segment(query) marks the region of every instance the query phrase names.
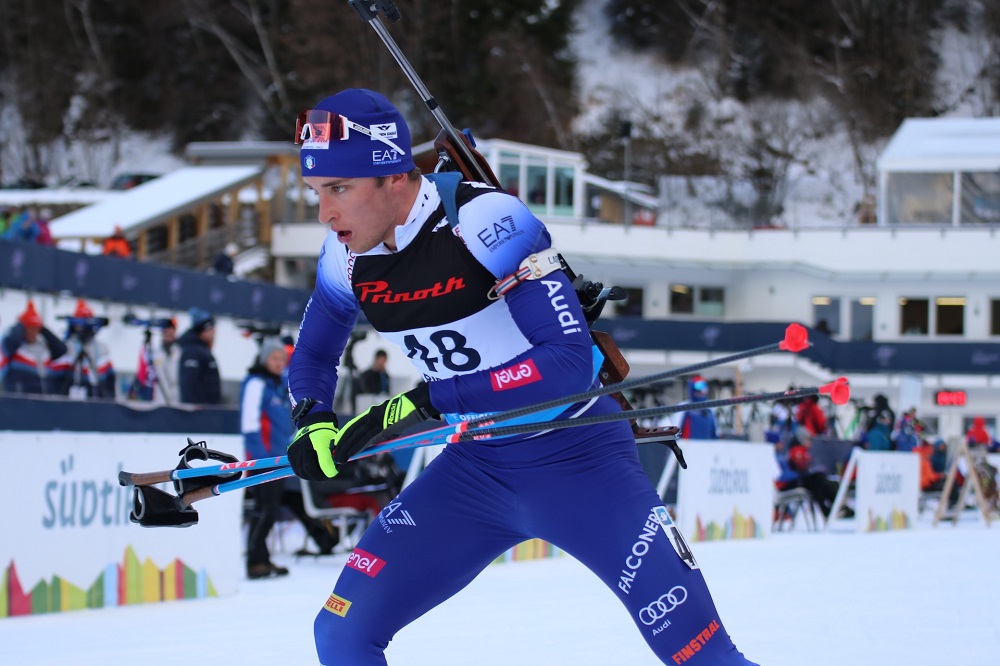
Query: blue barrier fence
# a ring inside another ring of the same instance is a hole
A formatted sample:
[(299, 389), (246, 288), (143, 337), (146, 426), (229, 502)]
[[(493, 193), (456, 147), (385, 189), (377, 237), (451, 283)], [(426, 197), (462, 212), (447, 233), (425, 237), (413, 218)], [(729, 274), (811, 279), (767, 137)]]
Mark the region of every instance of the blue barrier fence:
[[(3, 393), (0, 397), (0, 430), (43, 432), (53, 431), (76, 432), (146, 433), (211, 434), (240, 434), (239, 412), (236, 408), (207, 407), (154, 407), (140, 403), (135, 404), (96, 400), (79, 401), (61, 397), (45, 396), (27, 397)], [(183, 437), (178, 441), (183, 445)]]
[(65, 251), (29, 243), (0, 241), (0, 286), (46, 293), (68, 292), (74, 296), (176, 310), (185, 310), (194, 307), (223, 316), (273, 322), (299, 322), (310, 292), (280, 287), (272, 284), (237, 280), (231, 281), (219, 276), (145, 262)]

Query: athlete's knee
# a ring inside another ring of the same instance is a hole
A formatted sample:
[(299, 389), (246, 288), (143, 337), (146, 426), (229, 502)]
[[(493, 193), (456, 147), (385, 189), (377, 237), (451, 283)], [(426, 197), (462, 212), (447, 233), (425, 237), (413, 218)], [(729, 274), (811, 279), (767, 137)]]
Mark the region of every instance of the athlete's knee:
[(342, 606), (338, 606), (335, 595), (331, 598), (317, 616), (314, 622), (314, 635), (319, 661), (325, 666), (381, 666), (386, 664), (383, 649), (379, 647), (373, 636), (358, 623), (349, 621), (344, 615), (339, 614), (347, 610)]

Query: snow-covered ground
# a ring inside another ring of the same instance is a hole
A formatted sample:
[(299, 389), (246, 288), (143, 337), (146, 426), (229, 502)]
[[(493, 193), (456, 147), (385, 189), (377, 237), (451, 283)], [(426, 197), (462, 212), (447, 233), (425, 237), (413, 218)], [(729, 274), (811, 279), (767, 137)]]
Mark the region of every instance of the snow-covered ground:
[[(933, 529), (924, 518), (911, 531), (861, 535), (844, 530), (822, 533), (784, 532), (765, 540), (695, 544), (695, 550), (728, 631), (744, 654), (763, 666), (995, 665), (1000, 657), (1000, 624), (997, 620), (1000, 575), (995, 562), (1000, 549), (1000, 524), (989, 528), (969, 510), (957, 527), (945, 524)], [(0, 620), (0, 662), (12, 666), (142, 664), (152, 666), (189, 663), (245, 666), (316, 663), (311, 634), (313, 617), (326, 599), (346, 558), (340, 556), (317, 560), (280, 559), (293, 569), (287, 578), (244, 582), (238, 595), (217, 599), (175, 602)], [(573, 559), (563, 558), (492, 565), (463, 592), (401, 631), (387, 651), (390, 664), (413, 666), (498, 666), (512, 664), (552, 664), (572, 666), (651, 666), (657, 663), (611, 592)], [(302, 542), (293, 534), (284, 540), (290, 551)]]

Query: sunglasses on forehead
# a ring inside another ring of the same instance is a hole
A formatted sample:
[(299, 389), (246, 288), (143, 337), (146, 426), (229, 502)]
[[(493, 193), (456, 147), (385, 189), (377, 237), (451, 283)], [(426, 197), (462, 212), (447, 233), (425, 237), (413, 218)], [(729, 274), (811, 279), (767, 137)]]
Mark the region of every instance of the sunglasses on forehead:
[(396, 133), (396, 123), (388, 123), (366, 127), (350, 120), (344, 116), (323, 110), (313, 109), (298, 113), (294, 140), (296, 145), (301, 145), (305, 148), (326, 149), (330, 147), (331, 140), (348, 140), (351, 128), (392, 148), (402, 155), (408, 154), (385, 134), (391, 133), (394, 137)]

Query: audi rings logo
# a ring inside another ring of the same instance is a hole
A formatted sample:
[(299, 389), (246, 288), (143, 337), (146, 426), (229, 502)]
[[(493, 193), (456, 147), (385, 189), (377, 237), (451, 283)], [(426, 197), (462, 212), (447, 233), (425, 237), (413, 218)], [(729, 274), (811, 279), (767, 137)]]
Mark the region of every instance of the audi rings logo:
[(640, 611), (638, 617), (645, 625), (650, 626), (662, 618), (668, 613), (672, 612), (676, 607), (682, 604), (686, 601), (688, 594), (686, 588), (679, 586), (675, 586), (666, 593)]

